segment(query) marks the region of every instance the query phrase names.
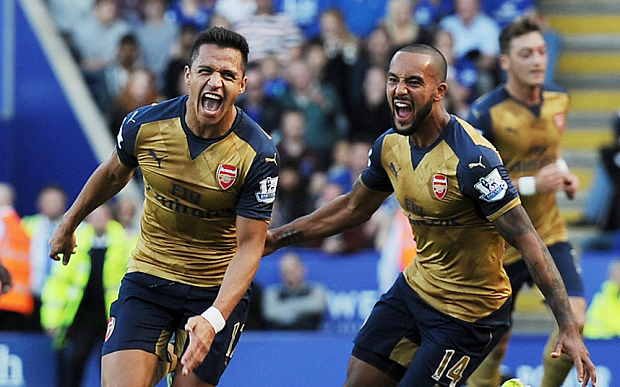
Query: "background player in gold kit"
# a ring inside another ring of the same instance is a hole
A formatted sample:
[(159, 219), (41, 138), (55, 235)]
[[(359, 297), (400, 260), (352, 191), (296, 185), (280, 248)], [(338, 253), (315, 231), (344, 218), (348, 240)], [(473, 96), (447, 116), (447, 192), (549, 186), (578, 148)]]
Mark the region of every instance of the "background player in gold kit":
[(393, 115), (394, 126), (380, 137), (373, 146), (368, 167), (360, 176), (349, 193), (340, 196), (314, 212), (268, 232), (265, 254), (290, 244), (329, 236), (367, 221), (393, 191), (409, 219), (417, 242), (417, 255), (386, 294), (381, 297), (355, 339), (355, 344), (349, 365), (346, 386), (409, 386), (424, 387), (461, 385), (509, 329), (510, 284), (502, 265), (504, 238), (518, 248), (531, 270), (536, 281), (549, 301), (561, 331), (554, 349), (555, 354), (565, 351), (574, 358), (580, 380), (596, 382), (596, 372), (581, 338), (560, 276), (547, 250), (520, 204), (519, 197), (494, 148), (468, 123), (447, 113), (442, 104), (447, 88), (445, 59), (437, 49), (422, 44), (401, 48), (391, 59), (386, 90)]
[(102, 353), (102, 386), (147, 386), (156, 384), (155, 371), (168, 361), (167, 345), (172, 334), (176, 332), (176, 348), (183, 349), (189, 335), (189, 343), (175, 373), (173, 386), (214, 386), (229, 363), (247, 317), (251, 284), (261, 257), (277, 185), (279, 157), (270, 137), (234, 103), (245, 89), (247, 81), (245, 74), (249, 48), (244, 36), (223, 28), (212, 28), (198, 35), (185, 70), (185, 80), (190, 89), (189, 95), (138, 109), (126, 117), (118, 135), (116, 153), (93, 173), (51, 238), (50, 256), (67, 264), (75, 247), (74, 230), (87, 214), (120, 191), (128, 182), (135, 168), (140, 167), (144, 176), (145, 200), (141, 223), (141, 233), (131, 257), (117, 300), (111, 307), (111, 316)]
[[(505, 28), (500, 35), (501, 65), (507, 74), (507, 82), (478, 99), (472, 106), (468, 121), (495, 145), (501, 155), (510, 176), (520, 193), (523, 205), (538, 233), (549, 250), (559, 270), (566, 287), (570, 303), (580, 332), (585, 322), (586, 305), (582, 280), (574, 260), (574, 251), (568, 240), (565, 224), (556, 203), (556, 191), (564, 191), (569, 198), (573, 198), (579, 187), (578, 177), (569, 172), (565, 162), (561, 157), (560, 143), (565, 127), (569, 98), (566, 92), (556, 86), (543, 84), (548, 61), (546, 45), (541, 28), (532, 17), (522, 17)], [(497, 387), (500, 382), (500, 366), (506, 352), (509, 333), (471, 377), (468, 383), (471, 387)], [(550, 337), (543, 354), (544, 373), (541, 386), (558, 387), (562, 385), (573, 364), (572, 359), (565, 354), (559, 357), (550, 357), (557, 332)], [(518, 250), (508, 247), (504, 256), (504, 262), (515, 296), (526, 282), (532, 283), (532, 278)]]

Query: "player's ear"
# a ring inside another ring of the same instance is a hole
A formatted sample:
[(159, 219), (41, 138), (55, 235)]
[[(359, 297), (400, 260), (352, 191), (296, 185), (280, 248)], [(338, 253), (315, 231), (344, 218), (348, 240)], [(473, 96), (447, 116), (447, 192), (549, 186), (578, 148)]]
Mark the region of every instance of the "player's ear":
[(187, 85), (191, 84), (190, 83), (189, 79), (190, 77), (191, 70), (189, 66), (187, 64), (184, 68), (184, 80)]
[(246, 89), (248, 77), (245, 75), (244, 75), (242, 80), (240, 84), (239, 94), (240, 94), (244, 93), (245, 89)]
[(433, 97), (433, 101), (436, 102), (442, 100), (445, 96), (447, 92), (448, 86), (446, 82), (441, 82), (436, 86), (435, 91)]
[(508, 56), (504, 54), (501, 54), (499, 57), (499, 62), (501, 69), (507, 72), (508, 72), (509, 68), (509, 63)]

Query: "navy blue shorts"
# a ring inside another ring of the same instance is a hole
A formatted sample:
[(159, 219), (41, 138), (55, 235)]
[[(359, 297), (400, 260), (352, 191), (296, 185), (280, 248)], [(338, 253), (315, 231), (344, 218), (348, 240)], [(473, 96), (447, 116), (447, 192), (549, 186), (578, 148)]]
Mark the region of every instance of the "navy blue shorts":
[[(565, 285), (568, 295), (572, 297), (583, 297), (585, 296), (582, 278), (574, 256), (574, 250), (568, 242), (560, 242), (547, 247), (558, 269)], [(520, 260), (504, 267), (509, 277), (513, 291), (513, 297), (516, 298), (516, 296), (526, 282), (531, 286), (535, 283), (531, 276), (524, 260)]]
[[(121, 350), (138, 349), (157, 354), (162, 360), (166, 359), (167, 345), (173, 334), (184, 332), (184, 326), (189, 318), (200, 314), (213, 304), (220, 287), (206, 288), (182, 284), (143, 273), (134, 272), (126, 274), (122, 281), (118, 299), (111, 305), (111, 317), (102, 351), (102, 355)], [(193, 372), (206, 382), (217, 385), (234, 352), (249, 311), (250, 289), (248, 290), (227, 320), (225, 328), (217, 334), (205, 359)], [(177, 339), (188, 336), (177, 334)], [(190, 343), (188, 339), (184, 348)]]
[(458, 386), (464, 383), (470, 375), (497, 344), (510, 327), (510, 299), (498, 310), (474, 323), (469, 323), (452, 317), (434, 308), (420, 298), (401, 273), (392, 287), (375, 305), (369, 317), (354, 340), (353, 356), (377, 368), (394, 379), (400, 382), (399, 386), (410, 387)]

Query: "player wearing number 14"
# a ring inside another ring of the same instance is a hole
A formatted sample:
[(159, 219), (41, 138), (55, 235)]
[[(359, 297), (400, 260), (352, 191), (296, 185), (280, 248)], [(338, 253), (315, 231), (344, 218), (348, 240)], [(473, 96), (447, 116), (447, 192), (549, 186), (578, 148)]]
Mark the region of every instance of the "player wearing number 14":
[(265, 254), (287, 245), (325, 237), (359, 225), (369, 219), (389, 195), (395, 193), (403, 211), (408, 216), (417, 244), (417, 256), (376, 304), (356, 338), (349, 364), (345, 387), (398, 386), (408, 387), (461, 386), (510, 327), (511, 290), (508, 277), (502, 265), (505, 239), (518, 249), (532, 270), (536, 281), (547, 297), (561, 330), (557, 348), (572, 355), (582, 381), (595, 380), (595, 370), (579, 333), (558, 271), (521, 205), (519, 197), (494, 147), (467, 122), (449, 114), (441, 104), (447, 90), (446, 78), (447, 64), (441, 53), (430, 46), (412, 45), (400, 49), (392, 58), (388, 71), (386, 93), (391, 107), (394, 126), (376, 140), (371, 152), (369, 164), (349, 193), (342, 195), (310, 214), (267, 232)]

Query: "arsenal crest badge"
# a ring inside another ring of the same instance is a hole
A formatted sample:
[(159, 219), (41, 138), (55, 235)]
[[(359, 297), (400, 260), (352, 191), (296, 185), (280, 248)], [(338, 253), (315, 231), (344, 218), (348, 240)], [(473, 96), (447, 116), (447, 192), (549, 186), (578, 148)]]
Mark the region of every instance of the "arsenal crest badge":
[(223, 164), (219, 166), (217, 172), (217, 178), (220, 186), (225, 190), (229, 188), (233, 185), (236, 180), (238, 169), (234, 166)]
[(441, 174), (434, 174), (432, 180), (432, 185), (433, 191), (437, 198), (442, 200), (448, 190), (448, 180), (446, 176)]

